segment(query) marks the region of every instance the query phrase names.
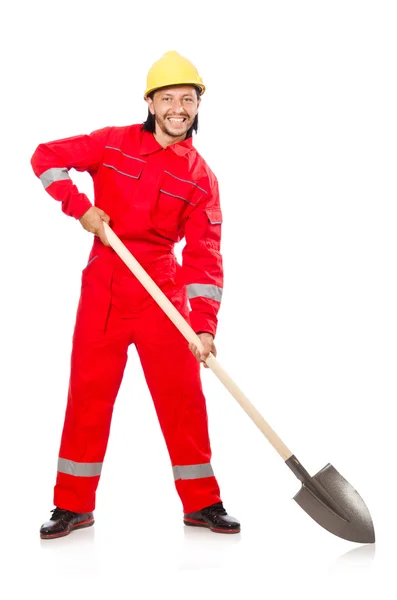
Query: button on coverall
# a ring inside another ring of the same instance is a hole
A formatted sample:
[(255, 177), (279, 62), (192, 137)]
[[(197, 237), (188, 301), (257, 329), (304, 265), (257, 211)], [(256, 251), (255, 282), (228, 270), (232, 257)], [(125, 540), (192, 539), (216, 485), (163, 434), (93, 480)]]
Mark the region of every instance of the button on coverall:
[[(54, 497), (55, 506), (81, 513), (94, 510), (96, 491), (107, 446), (114, 403), (122, 380), (129, 344), (135, 344), (170, 457), (176, 488), (182, 502), (184, 512), (192, 512), (221, 501), (219, 488), (210, 463), (211, 457), (206, 406), (200, 378), (200, 366), (183, 336), (112, 249), (106, 246), (95, 235), (87, 266), (82, 273), (81, 291), (74, 332), (67, 406), (60, 448)], [(87, 171), (93, 179), (95, 204), (110, 216), (112, 228), (196, 332), (209, 332), (215, 335), (223, 284), (223, 273), (220, 246), (222, 216), (216, 177), (193, 146), (191, 138), (163, 149), (151, 133), (145, 132), (139, 124), (122, 127), (106, 127), (91, 133), (40, 144), (31, 158), (32, 168), (50, 195), (62, 204), (63, 213), (78, 219), (92, 206), (85, 194), (79, 192), (69, 176), (69, 170)], [(182, 252), (182, 266), (176, 261), (173, 245), (185, 237), (186, 243)]]

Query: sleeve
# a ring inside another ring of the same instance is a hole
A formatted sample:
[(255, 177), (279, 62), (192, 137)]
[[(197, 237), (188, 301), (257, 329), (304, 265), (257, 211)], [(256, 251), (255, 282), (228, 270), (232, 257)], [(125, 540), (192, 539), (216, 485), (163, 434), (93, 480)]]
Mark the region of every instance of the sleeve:
[(204, 200), (198, 203), (189, 216), (185, 225), (185, 235), (186, 243), (182, 251), (182, 275), (183, 281), (186, 285), (191, 308), (190, 319), (192, 327), (196, 333), (209, 332), (215, 337), (217, 326), (217, 316), (220, 306), (223, 289), (223, 262), (220, 249), (221, 243), (221, 234), (222, 214), (220, 205), (218, 185), (216, 179), (210, 193)]
[(93, 205), (84, 193), (80, 193), (70, 178), (68, 171), (73, 168), (79, 171), (88, 171), (91, 175), (98, 169), (110, 127), (92, 131), (89, 135), (80, 135), (40, 144), (36, 149), (31, 159), (31, 164), (34, 172), (41, 181), (46, 191), (56, 200), (62, 202), (62, 211), (67, 215), (78, 219)]

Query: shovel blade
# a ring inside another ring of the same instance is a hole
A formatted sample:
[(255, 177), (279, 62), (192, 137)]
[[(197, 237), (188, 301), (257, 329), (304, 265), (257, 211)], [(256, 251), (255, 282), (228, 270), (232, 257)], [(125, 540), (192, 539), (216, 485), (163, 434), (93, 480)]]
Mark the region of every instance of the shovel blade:
[[(325, 467), (312, 477), (308, 485), (304, 483), (294, 499), (303, 510), (325, 529), (339, 537), (358, 543), (375, 543), (375, 535), (373, 523), (368, 509), (362, 498), (353, 487), (329, 462)], [(322, 488), (332, 499), (333, 507), (325, 501), (321, 493)], [(320, 493), (315, 493), (317, 488)]]

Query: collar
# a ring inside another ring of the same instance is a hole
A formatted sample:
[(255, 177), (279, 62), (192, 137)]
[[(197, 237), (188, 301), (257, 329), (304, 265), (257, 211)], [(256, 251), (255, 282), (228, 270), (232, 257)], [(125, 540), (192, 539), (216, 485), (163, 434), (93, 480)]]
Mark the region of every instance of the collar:
[[(140, 154), (145, 155), (150, 154), (163, 149), (163, 147), (158, 143), (153, 134), (142, 130), (141, 133)], [(180, 156), (185, 156), (192, 150), (193, 146), (193, 141), (192, 137), (191, 137), (179, 142), (170, 145), (166, 147), (169, 148), (176, 154)]]

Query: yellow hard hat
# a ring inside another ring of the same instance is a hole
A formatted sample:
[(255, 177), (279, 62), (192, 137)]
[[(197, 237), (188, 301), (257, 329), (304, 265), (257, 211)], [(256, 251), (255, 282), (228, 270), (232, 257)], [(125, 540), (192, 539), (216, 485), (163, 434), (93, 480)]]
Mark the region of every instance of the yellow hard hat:
[(153, 64), (148, 73), (146, 88), (144, 98), (150, 93), (159, 88), (178, 84), (183, 85), (193, 85), (199, 88), (201, 96), (206, 89), (200, 76), (195, 66), (187, 59), (175, 51), (168, 51), (160, 59)]

